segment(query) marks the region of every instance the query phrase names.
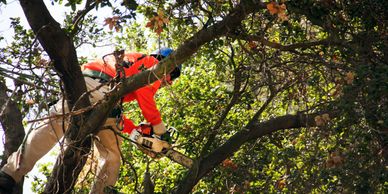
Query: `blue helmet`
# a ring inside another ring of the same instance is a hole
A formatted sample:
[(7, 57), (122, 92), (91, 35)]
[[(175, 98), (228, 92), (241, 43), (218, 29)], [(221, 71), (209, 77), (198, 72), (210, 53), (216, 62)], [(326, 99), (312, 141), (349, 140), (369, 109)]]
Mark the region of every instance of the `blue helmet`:
[[(164, 47), (162, 48), (161, 48), (152, 52), (150, 55), (153, 56), (160, 61), (161, 60), (171, 54), (174, 50), (170, 48)], [(172, 80), (174, 80), (180, 76), (181, 72), (182, 65), (180, 64), (170, 73), (171, 79)]]
[(165, 47), (163, 48), (161, 48), (152, 52), (151, 55), (154, 56), (161, 56), (162, 58), (166, 57), (173, 52), (173, 49)]

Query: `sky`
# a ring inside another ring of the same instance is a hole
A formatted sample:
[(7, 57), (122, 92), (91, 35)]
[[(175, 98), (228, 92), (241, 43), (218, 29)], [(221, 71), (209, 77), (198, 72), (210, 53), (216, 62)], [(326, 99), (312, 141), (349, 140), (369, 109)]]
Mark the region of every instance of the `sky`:
[[(21, 25), (30, 27), (29, 26), (24, 15), (21, 7), (18, 0), (7, 0), (7, 5), (1, 4), (0, 7), (0, 35), (6, 38), (0, 42), (0, 47), (3, 47), (12, 42), (13, 30), (10, 26), (10, 17), (21, 17)], [(33, 176), (37, 176), (42, 177), (42, 175), (39, 176), (38, 169), (40, 163), (45, 163), (50, 162), (55, 163), (56, 156), (58, 152), (58, 145), (52, 151), (45, 156), (37, 163), (32, 171), (28, 174), (29, 176), (25, 179), (24, 188), (24, 194), (28, 194), (33, 193), (31, 190), (31, 183), (33, 180)], [(114, 48), (114, 44), (103, 47), (100, 47), (97, 49), (90, 47), (85, 46), (77, 50), (80, 56), (102, 56), (102, 55), (112, 51)], [(49, 0), (44, 0), (53, 17), (60, 23), (63, 21), (65, 9), (63, 7), (65, 6), (52, 5)], [(2, 152), (4, 148), (3, 147), (4, 135), (2, 129), (0, 125), (0, 152)], [(104, 13), (104, 11), (100, 9), (98, 14), (101, 16), (100, 12)], [(100, 19), (101, 23), (103, 23), (103, 15)], [(105, 11), (106, 14), (110, 13), (110, 11)], [(30, 129), (26, 126), (26, 130)], [(93, 53), (90, 52), (92, 49)]]
[[(12, 41), (13, 30), (10, 26), (10, 17), (21, 17), (21, 24), (29, 28), (29, 26), (18, 0), (7, 0), (7, 5), (0, 4), (0, 35), (6, 37), (6, 39), (0, 42), (0, 48), (8, 44)], [(102, 47), (94, 48), (90, 45), (84, 45), (80, 48), (77, 49), (77, 53), (81, 56), (101, 56), (112, 51), (115, 47), (113, 38), (110, 43), (113, 43)], [(62, 23), (66, 11), (69, 12), (70, 8), (58, 4), (52, 5), (50, 0), (44, 0), (49, 11), (56, 21)], [(104, 19), (107, 17), (111, 17), (111, 10), (108, 8), (99, 8), (98, 13), (99, 14), (95, 14), (96, 10), (93, 10), (89, 13), (99, 16), (98, 22), (102, 25), (104, 24)], [(105, 28), (107, 31), (108, 29), (106, 26)]]

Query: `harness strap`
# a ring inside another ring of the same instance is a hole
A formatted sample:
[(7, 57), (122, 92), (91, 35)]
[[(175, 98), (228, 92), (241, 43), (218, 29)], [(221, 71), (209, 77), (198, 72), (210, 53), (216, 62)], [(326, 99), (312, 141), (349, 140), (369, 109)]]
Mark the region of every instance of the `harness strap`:
[(84, 69), (82, 72), (83, 75), (89, 77), (94, 78), (98, 78), (103, 80), (107, 82), (108, 82), (113, 78), (107, 74), (102, 72), (103, 71), (97, 71), (88, 69)]

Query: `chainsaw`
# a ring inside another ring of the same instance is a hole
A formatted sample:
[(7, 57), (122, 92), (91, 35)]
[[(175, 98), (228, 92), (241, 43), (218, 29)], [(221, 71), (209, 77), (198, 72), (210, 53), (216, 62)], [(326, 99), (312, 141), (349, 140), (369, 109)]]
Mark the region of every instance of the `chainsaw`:
[[(129, 141), (135, 145), (142, 151), (148, 155), (153, 158), (157, 158), (166, 157), (175, 162), (187, 168), (191, 168), (193, 163), (193, 159), (182, 153), (174, 149), (172, 145), (176, 142), (179, 136), (178, 131), (173, 127), (168, 128), (167, 132), (160, 137), (152, 134), (152, 127), (148, 124), (140, 124), (139, 128), (134, 130), (131, 134), (129, 138), (122, 136), (124, 138)], [(163, 148), (159, 153), (152, 149), (153, 145), (160, 142), (169, 144), (168, 148)], [(142, 138), (142, 140), (139, 144), (139, 138)]]

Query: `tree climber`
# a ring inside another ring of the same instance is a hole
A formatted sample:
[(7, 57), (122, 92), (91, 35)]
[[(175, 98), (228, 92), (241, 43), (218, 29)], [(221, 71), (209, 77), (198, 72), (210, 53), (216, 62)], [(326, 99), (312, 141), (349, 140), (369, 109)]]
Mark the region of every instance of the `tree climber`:
[[(54, 117), (44, 121), (41, 125), (31, 131), (24, 144), (19, 147), (18, 151), (10, 155), (7, 162), (0, 171), (0, 193), (11, 193), (16, 182), (20, 181), (24, 175), (31, 171), (36, 162), (42, 157), (63, 137), (63, 133), (66, 129), (68, 125), (68, 120), (61, 117)], [(110, 89), (106, 83), (110, 81), (119, 74), (129, 77), (155, 65), (161, 60), (171, 54), (173, 50), (169, 48), (162, 48), (147, 55), (135, 52), (124, 54), (123, 59), (124, 63), (123, 72), (117, 72), (115, 59), (111, 57), (104, 57), (104, 60), (97, 60), (83, 65), (82, 69), (88, 91), (92, 91), (90, 95), (90, 102), (94, 103), (104, 98), (105, 95)], [(169, 74), (149, 85), (145, 86), (125, 95), (122, 99), (120, 105), (114, 109), (107, 119), (103, 128), (108, 128), (130, 134), (138, 131), (141, 127), (134, 125), (132, 121), (122, 116), (121, 103), (136, 100), (144, 117), (151, 125), (152, 133), (159, 137), (166, 133), (166, 128), (155, 102), (154, 96), (159, 88), (166, 84), (172, 84), (173, 80), (180, 76), (180, 65)], [(95, 149), (98, 153), (98, 168), (96, 174), (95, 180), (91, 189), (90, 193), (103, 193), (113, 188), (118, 178), (121, 159), (120, 153), (121, 137), (116, 135), (114, 131), (110, 130), (100, 130), (94, 143)], [(167, 148), (171, 145), (159, 138), (145, 137), (141, 137), (136, 140), (140, 145), (146, 138), (153, 143), (151, 149), (156, 152), (160, 152), (163, 148)], [(59, 100), (55, 105), (50, 108), (50, 116), (60, 115), (69, 112), (66, 101)], [(94, 89), (100, 87), (97, 91)], [(64, 127), (62, 123), (66, 123)]]

